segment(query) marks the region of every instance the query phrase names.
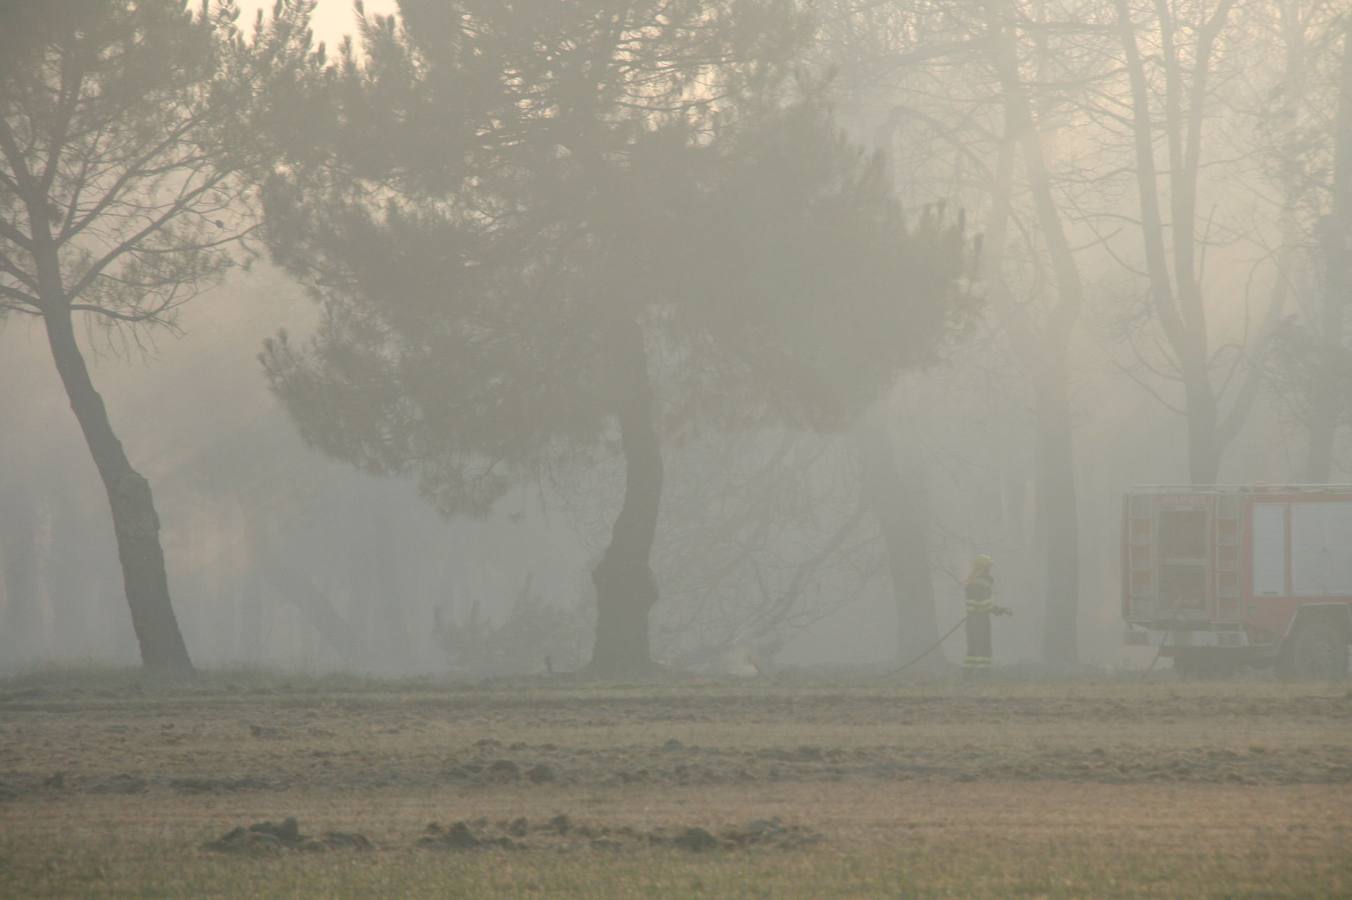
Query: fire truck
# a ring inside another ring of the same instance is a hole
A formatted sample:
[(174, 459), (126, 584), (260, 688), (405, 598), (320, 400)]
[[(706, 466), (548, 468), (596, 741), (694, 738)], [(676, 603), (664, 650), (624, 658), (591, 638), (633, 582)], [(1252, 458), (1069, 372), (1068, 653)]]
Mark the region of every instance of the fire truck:
[(1125, 494), (1122, 517), (1122, 613), (1128, 628), (1127, 643), (1156, 645), (1183, 677), (1224, 676), (1243, 666), (1275, 666), (1280, 678), (1340, 678), (1347, 672), (1349, 644), (1352, 639), (1352, 485), (1161, 486), (1134, 487)]

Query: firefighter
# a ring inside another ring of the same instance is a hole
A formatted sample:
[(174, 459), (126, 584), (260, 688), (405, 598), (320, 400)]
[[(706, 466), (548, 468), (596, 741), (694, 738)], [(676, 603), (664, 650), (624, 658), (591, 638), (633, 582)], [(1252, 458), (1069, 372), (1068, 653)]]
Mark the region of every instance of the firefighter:
[(984, 677), (992, 665), (991, 615), (1009, 614), (1009, 610), (994, 604), (993, 597), (994, 580), (991, 571), (994, 563), (989, 555), (981, 554), (974, 558), (971, 571), (965, 583), (966, 618), (965, 623), (967, 654), (964, 661), (964, 677)]

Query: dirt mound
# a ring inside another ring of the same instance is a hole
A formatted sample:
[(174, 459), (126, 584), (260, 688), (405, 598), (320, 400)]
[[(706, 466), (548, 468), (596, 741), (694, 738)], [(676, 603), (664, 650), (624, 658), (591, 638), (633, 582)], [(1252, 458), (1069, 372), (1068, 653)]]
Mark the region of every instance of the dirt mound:
[(666, 845), (693, 852), (705, 852), (713, 850), (737, 850), (755, 847), (774, 847), (782, 849), (794, 849), (812, 845), (823, 841), (822, 835), (806, 826), (786, 825), (777, 817), (752, 820), (741, 826), (729, 827), (715, 833), (697, 826), (681, 828), (673, 830), (657, 829), (647, 835), (651, 844)]
[(241, 855), (263, 855), (292, 850), (312, 852), (344, 849), (367, 850), (373, 848), (370, 842), (363, 834), (334, 831), (330, 831), (318, 838), (302, 835), (296, 818), (288, 817), (279, 823), (270, 821), (257, 822), (247, 827), (236, 827), (219, 838), (204, 845), (206, 850)]
[(486, 770), (486, 777), (491, 782), (500, 784), (517, 781), (521, 776), (521, 767), (514, 761), (507, 759), (498, 759), (491, 763)]
[(526, 772), (526, 777), (533, 783), (538, 784), (551, 783), (557, 781), (557, 775), (552, 767), (545, 764), (537, 764)]
[(722, 834), (724, 841), (735, 847), (743, 847), (757, 845), (768, 845), (791, 849), (821, 842), (823, 838), (821, 834), (807, 827), (783, 824), (777, 816), (769, 819), (761, 819), (753, 820), (738, 828), (726, 830)]
[(418, 845), (426, 849), (453, 850), (504, 849), (508, 850), (561, 849), (621, 850), (655, 846), (666, 846), (692, 852), (747, 849), (753, 847), (775, 847), (791, 849), (818, 843), (823, 839), (817, 832), (802, 826), (786, 826), (778, 818), (754, 820), (740, 827), (729, 828), (717, 833), (700, 826), (689, 826), (643, 830), (627, 826), (610, 827), (576, 822), (566, 815), (558, 815), (546, 821), (533, 823), (523, 817), (494, 823), (484, 818), (469, 821), (461, 820), (444, 827), (435, 823), (428, 826)]
[(518, 762), (505, 758), (498, 758), (490, 762), (470, 761), (448, 767), (444, 773), (445, 780), (493, 786), (518, 783), (523, 780), (536, 785), (557, 783), (561, 780), (558, 770), (555, 766), (545, 763)]
[[(509, 834), (496, 833), (484, 822), (469, 823), (464, 821), (458, 821), (445, 828), (435, 823), (428, 826), (424, 837), (418, 841), (418, 845), (427, 849), (464, 850), (494, 847), (504, 849), (515, 849), (522, 846)], [(499, 831), (510, 830), (516, 832), (522, 830), (509, 825)]]
[(703, 828), (697, 826), (686, 828), (670, 841), (672, 845), (686, 850), (698, 852), (719, 848), (719, 842), (713, 835)]

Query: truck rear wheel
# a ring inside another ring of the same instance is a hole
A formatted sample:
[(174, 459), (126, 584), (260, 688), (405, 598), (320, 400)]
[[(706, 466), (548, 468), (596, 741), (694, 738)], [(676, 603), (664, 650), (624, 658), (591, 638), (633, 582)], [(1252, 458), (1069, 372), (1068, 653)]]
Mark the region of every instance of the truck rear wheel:
[(1277, 663), (1277, 674), (1285, 680), (1314, 679), (1325, 679), (1336, 680), (1345, 677), (1348, 669), (1348, 638), (1345, 630), (1340, 623), (1317, 619), (1310, 619), (1301, 623), (1288, 640)]

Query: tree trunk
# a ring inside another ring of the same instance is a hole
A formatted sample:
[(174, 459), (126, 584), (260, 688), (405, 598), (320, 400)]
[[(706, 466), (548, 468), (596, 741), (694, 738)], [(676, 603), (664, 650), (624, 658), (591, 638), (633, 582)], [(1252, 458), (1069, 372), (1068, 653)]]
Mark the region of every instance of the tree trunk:
[(383, 666), (397, 667), (414, 664), (415, 660), (404, 614), (403, 584), (400, 578), (400, 567), (388, 540), (380, 536), (394, 534), (394, 524), (383, 497), (369, 506), (371, 513), (365, 524), (374, 531), (362, 531), (352, 535), (356, 542), (351, 554), (357, 565), (351, 580), (356, 592), (353, 599), (357, 605), (348, 619), (363, 633), (368, 668)]
[[(1143, 245), (1154, 308), (1183, 383), (1188, 434), (1188, 462), (1190, 482), (1201, 485), (1216, 483), (1223, 452), (1241, 425), (1257, 393), (1260, 370), (1255, 367), (1223, 420), (1220, 398), (1210, 379), (1212, 357), (1197, 251), (1197, 202), (1208, 85), (1216, 42), (1235, 4), (1233, 0), (1220, 0), (1209, 18), (1188, 31), (1196, 44), (1190, 49), (1192, 69), (1186, 73), (1182, 62), (1190, 53), (1176, 42), (1180, 33), (1170, 3), (1157, 1), (1155, 21), (1159, 40), (1155, 61), (1163, 65), (1166, 80), (1163, 100), (1168, 150), (1168, 166), (1161, 174), (1155, 163), (1156, 124), (1150, 110), (1153, 95), (1127, 0), (1115, 0), (1119, 33), (1130, 84), (1132, 125)], [(1170, 205), (1170, 218), (1167, 224), (1160, 203), (1161, 179)], [(1172, 274), (1166, 250), (1166, 232), (1173, 240)]]
[(1078, 514), (1073, 453), (1073, 434), (1064, 357), (1047, 361), (1045, 374), (1036, 390), (1037, 491), (1041, 533), (1045, 546), (1045, 598), (1042, 653), (1045, 661), (1054, 665), (1071, 665), (1078, 661), (1078, 589), (1079, 585)]
[[(939, 638), (930, 555), (929, 497), (920, 463), (909, 454), (900, 467), (885, 419), (879, 411), (866, 416), (857, 436), (864, 487), (882, 536), (898, 618), (898, 661), (904, 664), (925, 652)], [(926, 669), (937, 670), (943, 667), (943, 658), (936, 653), (920, 664)]]
[(63, 304), (48, 304), (43, 316), (53, 358), (73, 410), (100, 475), (108, 497), (124, 580), (124, 587), (145, 668), (172, 673), (190, 673), (193, 669), (171, 604), (157, 517), (148, 481), (133, 469), (111, 425), (104, 403), (94, 387), (76, 339), (70, 312)]
[(1311, 483), (1328, 483), (1332, 474), (1333, 447), (1342, 405), (1348, 401), (1343, 394), (1346, 381), (1337, 377), (1339, 361), (1348, 352), (1344, 344), (1348, 295), (1352, 290), (1352, 23), (1345, 28), (1339, 103), (1336, 122), (1332, 208), (1320, 235), (1325, 266), (1325, 279), (1317, 339), (1319, 364), (1307, 415), (1309, 442), (1305, 479)]
[(642, 331), (636, 323), (628, 323), (616, 332), (618, 377), (623, 388), (617, 410), (626, 475), (624, 501), (613, 527), (611, 542), (592, 575), (597, 595), (597, 619), (590, 673), (603, 679), (647, 674), (652, 669), (648, 615), (658, 599), (658, 588), (649, 562), (659, 513), (664, 474), (660, 443), (655, 424), (655, 404)]
[[(1034, 382), (1035, 471), (1038, 547), (1044, 563), (1043, 657), (1049, 663), (1065, 665), (1078, 660), (1078, 600), (1079, 578), (1078, 518), (1068, 356), (1083, 300), (1083, 284), (1053, 196), (1040, 136), (1032, 119), (1030, 103), (1015, 66), (1012, 47), (1006, 42), (999, 58), (1006, 94), (1009, 130), (997, 164), (996, 195), (988, 241), (987, 276), (995, 306)], [(1057, 298), (1039, 326), (1030, 321), (1024, 305), (1017, 303), (1003, 277), (1002, 268), (1009, 217), (1015, 143), (1022, 149), (1025, 167), (1056, 276)]]
[(261, 579), (301, 612), (314, 628), (321, 641), (346, 665), (358, 659), (363, 645), (356, 631), (336, 609), (327, 594), (306, 575), (295, 568), (290, 561), (273, 550), (269, 535), (254, 527), (246, 520), (245, 524), (247, 544), (251, 565), (256, 568)]
[[(1045, 598), (1043, 628), (1043, 656), (1048, 663), (1067, 665), (1078, 659), (1077, 627), (1079, 575), (1078, 522), (1068, 356), (1084, 299), (1083, 282), (1052, 187), (1047, 155), (1028, 91), (1020, 71), (1014, 39), (994, 15), (988, 21), (998, 40), (995, 62), (1005, 95), (1006, 138), (997, 163), (996, 195), (988, 246), (992, 247), (987, 263), (993, 299), (1034, 382), (1036, 446), (1036, 487), (1039, 543), (1045, 568)], [(1015, 146), (1021, 154), (1039, 224), (1055, 274), (1056, 298), (1039, 324), (1028, 320), (1025, 305), (1016, 303), (1001, 271), (1010, 212)]]
[(1221, 452), (1220, 439), (1218, 432), (1218, 413), (1215, 394), (1209, 378), (1204, 371), (1184, 375), (1185, 406), (1188, 435), (1188, 458), (1190, 483), (1197, 485), (1214, 485), (1218, 478)]

